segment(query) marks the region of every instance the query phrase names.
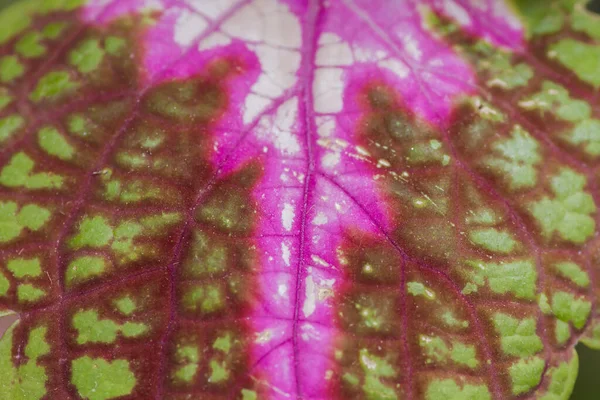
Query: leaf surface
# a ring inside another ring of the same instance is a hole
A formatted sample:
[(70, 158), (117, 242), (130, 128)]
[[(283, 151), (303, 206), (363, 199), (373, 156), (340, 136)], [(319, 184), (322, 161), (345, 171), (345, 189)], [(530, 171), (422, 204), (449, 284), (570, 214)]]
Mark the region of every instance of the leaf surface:
[(568, 399), (578, 371), (575, 346), (579, 341), (600, 348), (600, 320), (598, 316), (600, 245), (597, 234), (598, 162), (600, 155), (600, 31), (597, 17), (576, 0), (542, 2), (479, 0), (374, 1), (194, 0), (32, 0), (19, 3), (0, 13), (0, 313), (18, 313), (19, 320), (0, 338), (0, 399), (290, 399)]

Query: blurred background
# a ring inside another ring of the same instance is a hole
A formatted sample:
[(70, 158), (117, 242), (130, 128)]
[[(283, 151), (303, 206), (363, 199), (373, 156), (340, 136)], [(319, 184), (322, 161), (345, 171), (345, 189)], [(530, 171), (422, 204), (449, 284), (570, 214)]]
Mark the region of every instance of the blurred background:
[[(581, 344), (577, 345), (577, 351), (579, 355), (579, 375), (572, 395), (571, 400), (600, 400), (600, 350), (596, 351), (592, 350)], [(8, 326), (16, 319), (15, 315), (11, 316), (0, 317), (0, 338)], [(600, 0), (594, 0), (589, 2), (588, 9), (600, 14)], [(0, 10), (10, 4), (20, 0), (0, 0)], [(530, 0), (533, 1), (544, 1), (542, 0)]]

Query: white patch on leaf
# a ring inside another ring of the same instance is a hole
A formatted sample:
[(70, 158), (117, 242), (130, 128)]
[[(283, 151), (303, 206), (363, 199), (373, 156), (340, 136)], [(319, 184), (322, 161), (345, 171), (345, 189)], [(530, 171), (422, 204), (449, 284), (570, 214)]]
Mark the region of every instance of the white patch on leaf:
[(177, 44), (183, 47), (189, 46), (199, 34), (207, 28), (208, 24), (206, 20), (198, 14), (185, 10), (183, 10), (178, 18), (174, 28), (174, 39)]
[(199, 45), (199, 50), (203, 51), (218, 47), (226, 46), (231, 43), (231, 38), (224, 34), (220, 32), (215, 32), (207, 37), (207, 38), (201, 41)]
[(456, 20), (460, 25), (464, 26), (468, 26), (472, 24), (471, 18), (465, 9), (453, 0), (445, 0), (443, 4), (444, 9), (447, 14), (452, 18)]
[(287, 244), (283, 242), (281, 244), (281, 248), (282, 258), (286, 266), (290, 267), (290, 259), (291, 253), (289, 248)]
[(309, 317), (313, 314), (316, 309), (316, 286), (314, 282), (313, 277), (309, 275), (305, 280), (305, 300), (303, 306), (303, 312), (305, 317)]
[(288, 203), (285, 203), (283, 208), (281, 218), (282, 216), (282, 223), (283, 227), (288, 231), (291, 231), (292, 228), (295, 215), (294, 209), (292, 205)]
[(352, 65), (353, 61), (353, 56), (352, 51), (348, 43), (344, 42), (336, 34), (323, 34), (322, 36), (329, 35), (326, 39), (325, 43), (321, 43), (321, 39), (319, 42), (320, 46), (316, 55), (316, 66), (345, 66)]
[(314, 108), (317, 113), (334, 113), (341, 112), (343, 108), (343, 94), (344, 84), (342, 79), (343, 71), (341, 68), (320, 68), (315, 71), (315, 75), (313, 83), (313, 88)]

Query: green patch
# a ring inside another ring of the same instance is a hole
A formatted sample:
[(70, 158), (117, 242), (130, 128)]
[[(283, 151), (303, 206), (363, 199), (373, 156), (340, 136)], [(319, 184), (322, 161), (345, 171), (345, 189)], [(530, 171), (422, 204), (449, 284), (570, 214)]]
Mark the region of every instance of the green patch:
[(362, 388), (368, 399), (393, 400), (397, 400), (399, 397), (394, 388), (394, 386), (382, 380), (388, 380), (385, 378), (394, 378), (397, 374), (392, 365), (386, 360), (377, 356), (370, 354), (368, 350), (364, 348), (360, 350), (359, 360), (364, 374), (364, 381)]
[(565, 292), (559, 292), (554, 294), (553, 293), (551, 304), (553, 314), (559, 319), (565, 322), (572, 322), (573, 326), (578, 329), (582, 329), (586, 323), (591, 311), (591, 303), (586, 300), (576, 298), (573, 294)]
[(42, 289), (38, 288), (31, 284), (20, 284), (17, 288), (17, 297), (19, 302), (22, 303), (29, 302), (29, 303), (38, 301), (46, 295), (46, 292)]
[(229, 379), (230, 375), (230, 372), (224, 362), (220, 362), (215, 360), (211, 360), (209, 364), (211, 372), (208, 381), (211, 383), (220, 383)]
[(92, 247), (96, 248), (108, 245), (114, 236), (113, 229), (104, 216), (96, 216), (92, 217), (86, 216), (79, 225), (77, 234), (73, 238), (69, 240), (69, 245), (75, 250), (85, 247)]
[(591, 215), (597, 210), (592, 196), (583, 190), (587, 182), (585, 177), (568, 168), (563, 168), (560, 173), (551, 179), (551, 185), (555, 198), (544, 197), (540, 200), (530, 203), (529, 210), (540, 226), (544, 236), (548, 239), (556, 231), (562, 239), (581, 245), (595, 233), (595, 222)]
[(183, 365), (176, 370), (174, 374), (174, 378), (179, 381), (190, 383), (196, 375), (199, 367), (199, 352), (197, 346), (183, 346), (178, 348), (175, 357), (178, 363)]
[(532, 357), (528, 359), (522, 359), (514, 363), (509, 369), (512, 385), (512, 392), (515, 396), (529, 391), (535, 387), (540, 383), (545, 363), (543, 359), (539, 357)]
[(22, 127), (24, 123), (24, 118), (17, 114), (13, 114), (0, 119), (0, 143), (4, 142), (10, 138)]
[(568, 39), (562, 39), (550, 46), (548, 57), (555, 59), (573, 72), (583, 81), (588, 83), (597, 89), (600, 85), (600, 74), (597, 73), (600, 69), (600, 48), (598, 45), (585, 43), (574, 39), (566, 38)]
[(38, 139), (40, 147), (45, 150), (49, 154), (55, 156), (62, 160), (68, 160), (72, 158), (75, 152), (74, 148), (71, 145), (57, 129), (53, 127), (43, 127), (38, 133)]
[(524, 63), (513, 65), (508, 54), (501, 52), (496, 52), (485, 60), (486, 61), (478, 64), (484, 69), (488, 71), (490, 78), (486, 81), (486, 85), (490, 87), (496, 87), (507, 90), (510, 90), (527, 85), (529, 81), (533, 76), (533, 71), (531, 67)]
[(569, 339), (571, 335), (571, 333), (569, 324), (565, 322), (560, 320), (556, 320), (555, 323), (555, 328), (554, 330), (556, 342), (560, 345), (564, 345)]
[(565, 262), (559, 262), (553, 265), (554, 267), (560, 275), (570, 280), (577, 285), (583, 288), (587, 287), (590, 282), (588, 274), (577, 264), (572, 262), (567, 261)]
[(124, 296), (114, 302), (117, 309), (120, 313), (127, 316), (131, 316), (133, 313), (137, 308), (136, 303), (132, 300), (130, 296)]
[(8, 164), (3, 167), (0, 173), (0, 184), (10, 188), (19, 187), (23, 187), (29, 189), (45, 189), (60, 188), (63, 183), (63, 177), (49, 172), (32, 173), (35, 163), (25, 152), (20, 152), (12, 156)]
[(471, 242), (484, 249), (492, 252), (504, 254), (509, 254), (517, 247), (518, 243), (514, 238), (512, 234), (506, 231), (501, 231), (495, 228), (483, 228), (470, 231), (469, 236)]
[(524, 18), (527, 29), (528, 36), (546, 35), (555, 33), (561, 30), (564, 24), (566, 11), (560, 7), (561, 2), (554, 2), (549, 4), (526, 0), (512, 0), (518, 11)]
[(537, 274), (534, 262), (531, 260), (518, 260), (496, 263), (481, 261), (467, 261), (467, 264), (471, 266), (473, 270), (470, 276), (475, 287), (471, 287), (471, 291), (476, 291), (478, 286), (482, 286), (487, 278), (490, 289), (494, 292), (500, 294), (513, 293), (516, 297), (524, 299), (535, 299)]
[(138, 337), (146, 333), (148, 329), (145, 324), (128, 322), (120, 325), (109, 319), (99, 319), (97, 311), (91, 310), (77, 312), (73, 317), (73, 326), (77, 331), (77, 343), (81, 345), (89, 343), (114, 343), (119, 332), (124, 336), (130, 338)]
[(0, 44), (3, 44), (16, 36), (30, 26), (31, 22), (31, 16), (39, 7), (40, 2), (37, 0), (24, 0), (5, 4), (10, 4), (10, 6), (1, 10), (0, 13), (0, 26), (3, 26), (0, 30)]
[(102, 61), (104, 54), (104, 50), (100, 47), (99, 40), (95, 39), (87, 39), (82, 42), (73, 50), (69, 54), (69, 63), (77, 68), (81, 73), (86, 74), (96, 70)]
[(584, 149), (589, 155), (594, 156), (600, 155), (600, 120), (594, 119), (587, 119), (576, 124), (572, 131), (565, 135), (565, 140), (574, 145), (584, 145)]
[(117, 36), (110, 36), (105, 39), (105, 41), (104, 46), (106, 50), (106, 52), (112, 55), (116, 55), (120, 53), (122, 49), (124, 49), (126, 45), (126, 41), (122, 38)]
[(461, 320), (456, 318), (453, 312), (449, 311), (445, 311), (441, 316), (441, 317), (445, 324), (451, 327), (455, 328), (459, 327), (466, 328), (469, 326), (469, 322), (465, 320)]
[(527, 110), (539, 110), (543, 116), (546, 112), (557, 116), (561, 119), (567, 121), (574, 122), (590, 118), (591, 114), (591, 106), (585, 101), (571, 98), (568, 91), (562, 86), (550, 81), (543, 81), (541, 91), (524, 100), (520, 101), (518, 105)]
[(16, 323), (10, 328), (8, 329), (0, 340), (0, 371), (2, 371), (2, 380), (0, 380), (0, 398), (4, 399), (25, 400), (40, 400), (47, 394), (46, 385), (48, 378), (45, 367), (38, 365), (38, 359), (47, 355), (50, 351), (50, 347), (46, 340), (47, 327), (39, 326), (30, 331), (25, 351), (26, 361), (19, 366), (15, 366), (12, 355), (13, 343), (13, 333)]
[(550, 377), (550, 383), (546, 393), (538, 399), (540, 400), (565, 400), (570, 398), (573, 389), (577, 378), (579, 365), (577, 353), (573, 350), (573, 355), (570, 361), (561, 363), (560, 365), (549, 369), (547, 373)]
[(232, 344), (231, 334), (226, 334), (223, 336), (221, 336), (217, 338), (213, 344), (213, 349), (219, 350), (224, 353), (228, 354), (231, 348)]
[(428, 383), (425, 395), (425, 400), (491, 400), (491, 395), (486, 385), (478, 385), (464, 384), (460, 387), (453, 379), (434, 379)]
[(84, 356), (73, 360), (71, 369), (72, 373), (71, 377), (71, 381), (76, 388), (80, 396), (86, 399), (93, 400), (106, 400), (128, 395), (132, 392), (136, 384), (136, 379), (134, 374), (131, 370), (129, 361), (120, 359), (110, 362), (102, 358), (92, 358), (88, 356)]
[(43, 28), (42, 33), (44, 37), (50, 39), (54, 39), (58, 38), (67, 26), (67, 23), (63, 22), (53, 22), (48, 24)]
[[(7, 89), (3, 88), (0, 87), (0, 111), (1, 111), (7, 106), (13, 102), (13, 97)], [(2, 120), (0, 120), (0, 143), (6, 139), (2, 136), (4, 136), (2, 132)]]
[(213, 313), (223, 309), (225, 306), (225, 295), (219, 286), (207, 284), (207, 285), (198, 286), (188, 289), (183, 296), (183, 304), (186, 309), (190, 311), (199, 311), (204, 314)]
[(449, 360), (453, 361), (457, 364), (469, 367), (470, 368), (475, 368), (479, 363), (477, 356), (476, 350), (474, 346), (465, 344), (459, 341), (453, 341), (449, 347), (444, 340), (439, 337), (432, 336), (420, 335), (419, 340), (419, 344), (423, 351), (427, 363), (445, 363)]
[(25, 68), (16, 56), (6, 56), (1, 58), (0, 59), (0, 81), (7, 83), (23, 75)]
[(51, 214), (49, 210), (33, 204), (28, 204), (24, 206), (18, 211), (18, 205), (14, 202), (0, 202), (0, 242), (8, 242), (18, 237), (25, 228), (33, 231), (37, 231), (43, 227), (50, 218)]
[(500, 313), (496, 313), (493, 317), (493, 322), (496, 330), (500, 336), (502, 350), (506, 355), (524, 357), (534, 355), (543, 349), (542, 341), (536, 333), (536, 318), (532, 318), (518, 319), (506, 314)]
[(45, 54), (47, 50), (45, 46), (41, 42), (43, 38), (41, 33), (36, 31), (25, 34), (21, 38), (16, 44), (15, 48), (17, 52), (24, 57), (29, 58), (36, 58), (41, 56)]
[(420, 282), (408, 282), (407, 287), (408, 293), (414, 296), (421, 296), (429, 300), (435, 300), (436, 297), (435, 292)]
[(18, 258), (14, 259), (10, 259), (7, 264), (7, 268), (16, 278), (21, 279), (25, 277), (37, 277), (41, 275), (42, 271), (40, 262), (39, 258), (25, 259), (27, 258)]
[(258, 400), (257, 394), (255, 391), (246, 389), (242, 389), (241, 393), (242, 397), (242, 400)]
[(0, 272), (0, 296), (6, 296), (8, 293), (9, 288), (10, 290), (10, 282), (3, 273)]
[(537, 184), (537, 171), (536, 167), (542, 160), (539, 150), (539, 144), (531, 135), (518, 125), (515, 125), (511, 133), (511, 137), (497, 141), (491, 146), (495, 155), (484, 158), (484, 163), (494, 171), (494, 173), (507, 182), (510, 190), (516, 190), (533, 187)]
[(76, 258), (68, 264), (65, 274), (66, 287), (72, 287), (73, 285), (85, 282), (95, 277), (100, 276), (105, 273), (107, 268), (106, 261), (103, 256), (82, 256)]
[(37, 85), (30, 95), (31, 100), (35, 102), (39, 102), (43, 100), (54, 99), (71, 92), (77, 88), (78, 84), (70, 79), (71, 77), (69, 73), (65, 71), (52, 71), (40, 78)]

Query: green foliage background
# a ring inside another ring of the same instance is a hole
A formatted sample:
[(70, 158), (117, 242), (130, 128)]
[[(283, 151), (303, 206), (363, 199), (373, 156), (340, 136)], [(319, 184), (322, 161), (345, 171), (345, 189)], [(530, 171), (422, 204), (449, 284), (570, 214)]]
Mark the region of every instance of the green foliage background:
[[(600, 368), (600, 351), (594, 351), (581, 344), (577, 345), (577, 351), (579, 355), (579, 375), (572, 395), (570, 400), (598, 400), (600, 397), (600, 375), (598, 371)], [(20, 0), (0, 0), (0, 10), (10, 4)], [(600, 3), (598, 7), (600, 10)], [(0, 333), (3, 332), (3, 328)]]

